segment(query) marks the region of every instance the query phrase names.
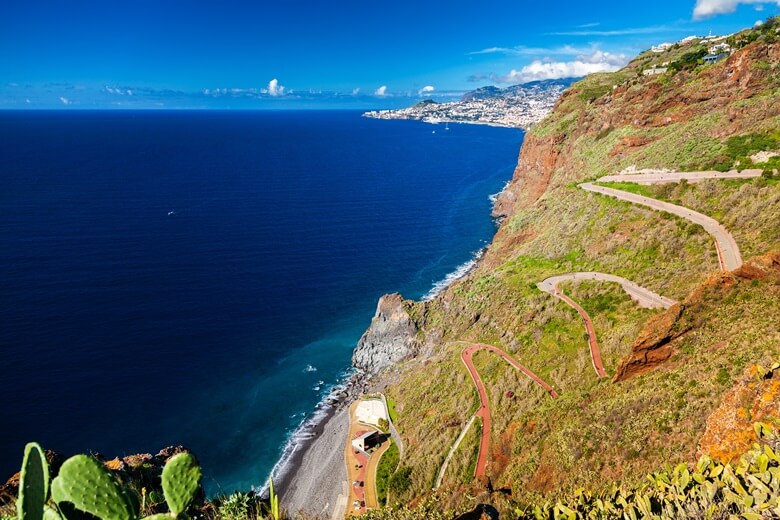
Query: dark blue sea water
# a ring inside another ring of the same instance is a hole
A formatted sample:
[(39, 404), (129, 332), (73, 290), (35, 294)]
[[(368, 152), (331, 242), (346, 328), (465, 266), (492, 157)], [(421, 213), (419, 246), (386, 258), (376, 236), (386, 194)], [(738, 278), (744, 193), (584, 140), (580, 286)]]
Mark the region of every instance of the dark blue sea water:
[(468, 125), (433, 126), (418, 122), (368, 120), (356, 112), (0, 112), (0, 378), (4, 391), (0, 444), (0, 479), (18, 470), (25, 441), (36, 440), (63, 453), (97, 452), (110, 456), (155, 451), (172, 443), (190, 446), (199, 456), (210, 492), (261, 485), (281, 453), (287, 437), (348, 369), (352, 349), (370, 321), (379, 295), (393, 290), (418, 299), (482, 248), (494, 234), (489, 198), (510, 178), (522, 138), (521, 131)]

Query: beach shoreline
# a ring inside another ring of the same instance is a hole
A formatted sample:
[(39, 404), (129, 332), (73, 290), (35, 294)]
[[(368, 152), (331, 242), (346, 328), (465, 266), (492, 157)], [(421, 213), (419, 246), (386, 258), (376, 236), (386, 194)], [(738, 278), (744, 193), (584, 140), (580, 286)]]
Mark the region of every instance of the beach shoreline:
[(342, 383), (334, 387), (330, 395), (319, 404), (312, 415), (301, 425), (291, 437), (282, 456), (272, 472), (281, 507), (290, 513), (303, 512), (308, 515), (323, 518), (330, 518), (347, 481), (345, 450), (349, 427), (349, 406), (366, 391), (368, 381), (362, 373), (353, 373)]

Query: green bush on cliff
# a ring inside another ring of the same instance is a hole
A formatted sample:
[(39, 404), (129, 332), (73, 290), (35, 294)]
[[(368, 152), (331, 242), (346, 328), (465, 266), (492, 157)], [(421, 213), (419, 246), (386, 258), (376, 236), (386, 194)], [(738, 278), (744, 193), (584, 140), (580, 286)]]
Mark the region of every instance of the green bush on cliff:
[(389, 482), (400, 461), (400, 453), (397, 445), (392, 440), (389, 448), (382, 456), (379, 462), (376, 473), (376, 484), (378, 503), (382, 504), (386, 503), (388, 495), (388, 488)]

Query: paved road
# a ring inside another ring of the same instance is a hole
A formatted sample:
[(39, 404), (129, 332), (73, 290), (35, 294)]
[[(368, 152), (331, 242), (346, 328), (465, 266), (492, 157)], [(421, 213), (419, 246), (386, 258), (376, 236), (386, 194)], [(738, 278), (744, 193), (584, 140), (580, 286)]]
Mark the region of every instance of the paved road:
[(589, 347), (593, 366), (599, 378), (607, 376), (602, 360), (595, 330), (591, 319), (584, 309), (558, 289), (557, 285), (562, 281), (571, 280), (589, 280), (606, 281), (619, 283), (632, 299), (636, 300), (640, 306), (647, 308), (669, 308), (675, 301), (661, 296), (626, 279), (618, 276), (596, 272), (578, 272), (554, 276), (536, 284), (539, 289), (560, 299), (575, 309), (581, 316), (585, 324), (588, 335)]
[(591, 280), (613, 282), (619, 283), (628, 295), (638, 303), (642, 308), (670, 308), (676, 301), (659, 295), (624, 278), (614, 275), (597, 272), (576, 272), (550, 277), (537, 284), (538, 289), (554, 295), (560, 282), (570, 280)]
[(733, 271), (742, 265), (742, 260), (738, 246), (733, 236), (719, 223), (710, 217), (687, 208), (644, 196), (615, 189), (596, 185), (589, 183), (584, 183), (579, 185), (584, 190), (609, 196), (648, 207), (654, 210), (668, 212), (689, 220), (701, 226), (714, 238), (721, 270)]
[(473, 364), (473, 354), (480, 350), (488, 350), (497, 354), (540, 386), (553, 398), (557, 398), (558, 394), (551, 386), (502, 350), (492, 345), (473, 344), (462, 351), (461, 357), (469, 372), (477, 389), (480, 400), (480, 407), (474, 415), (482, 419), (482, 431), (475, 474), (477, 478), (483, 477), (485, 473), (490, 442), (491, 424), (489, 402), (486, 390), (476, 369)]
[(642, 170), (635, 173), (623, 173), (605, 176), (598, 179), (597, 182), (629, 182), (646, 185), (667, 183), (672, 182), (677, 182), (684, 179), (691, 183), (698, 182), (707, 179), (747, 179), (760, 177), (762, 173), (762, 169), (752, 169), (750, 170), (722, 172), (712, 171), (684, 172), (676, 172), (652, 170)]

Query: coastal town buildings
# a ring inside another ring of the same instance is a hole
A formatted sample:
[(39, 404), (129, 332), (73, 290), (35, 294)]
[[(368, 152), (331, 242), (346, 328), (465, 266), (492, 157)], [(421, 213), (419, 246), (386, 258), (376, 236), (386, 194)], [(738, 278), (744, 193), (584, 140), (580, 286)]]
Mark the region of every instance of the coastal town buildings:
[(498, 94), (492, 97), (469, 99), (455, 102), (439, 103), (427, 100), (408, 108), (397, 110), (384, 110), (365, 112), (364, 117), (380, 119), (400, 119), (419, 120), (434, 124), (439, 123), (456, 122), (521, 128), (526, 129), (545, 118), (552, 110), (556, 102), (566, 88), (562, 85), (535, 85), (528, 87), (511, 87), (505, 90), (499, 90)]

